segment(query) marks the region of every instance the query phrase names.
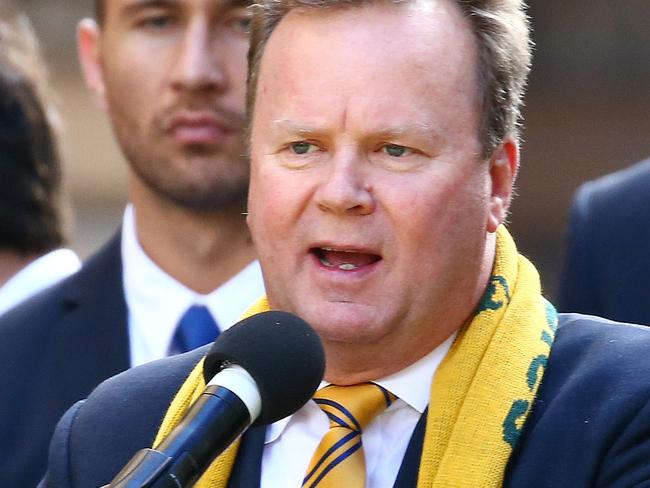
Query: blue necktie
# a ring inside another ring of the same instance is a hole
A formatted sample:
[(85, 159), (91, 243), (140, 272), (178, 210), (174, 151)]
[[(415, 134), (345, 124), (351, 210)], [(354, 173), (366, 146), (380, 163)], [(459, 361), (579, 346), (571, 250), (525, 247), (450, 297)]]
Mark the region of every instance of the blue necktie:
[(219, 329), (215, 321), (207, 308), (201, 305), (192, 305), (181, 318), (174, 334), (169, 352), (171, 354), (177, 354), (189, 351), (214, 341), (219, 334)]

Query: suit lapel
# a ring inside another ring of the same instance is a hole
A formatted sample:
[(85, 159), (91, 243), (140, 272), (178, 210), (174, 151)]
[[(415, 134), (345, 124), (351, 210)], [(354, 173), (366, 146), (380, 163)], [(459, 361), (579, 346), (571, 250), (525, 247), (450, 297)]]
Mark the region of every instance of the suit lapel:
[(240, 445), (236, 460), (228, 483), (227, 488), (250, 488), (259, 487), (261, 482), (261, 466), (266, 430), (265, 426), (249, 428), (242, 437), (242, 441)]
[(416, 488), (420, 461), (424, 440), (428, 407), (422, 414), (415, 428), (410, 440), (395, 483), (393, 488)]
[(56, 336), (55, 343), (51, 345), (57, 353), (52, 360), (58, 364), (52, 365), (62, 379), (69, 378), (75, 380), (68, 387), (78, 395), (80, 388), (90, 391), (97, 383), (130, 367), (130, 360), (128, 334), (128, 317), (122, 282), (121, 239), (119, 231), (111, 240), (86, 263), (75, 279), (68, 282), (62, 294), (62, 309), (61, 329)]

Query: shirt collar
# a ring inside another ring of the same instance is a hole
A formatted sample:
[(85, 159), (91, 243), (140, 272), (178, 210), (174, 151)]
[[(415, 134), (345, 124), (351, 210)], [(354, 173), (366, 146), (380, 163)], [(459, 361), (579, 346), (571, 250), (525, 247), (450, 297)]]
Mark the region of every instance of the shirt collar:
[(194, 303), (200, 296), (174, 279), (157, 266), (144, 251), (137, 238), (135, 209), (130, 203), (125, 210), (122, 231), (122, 255), (124, 272), (123, 277), (127, 300), (135, 305), (138, 310), (146, 310), (156, 311), (155, 316), (160, 316), (160, 307), (164, 308), (170, 323), (174, 324), (173, 328), (187, 308)]
[(404, 369), (398, 372), (376, 381), (375, 382), (388, 390), (420, 413), (424, 412), (430, 400), (430, 387), (433, 378), (440, 364), (448, 352), (457, 334), (456, 332), (428, 354), (416, 362)]
[(30, 296), (48, 287), (79, 270), (81, 266), (81, 262), (75, 253), (68, 249), (57, 249), (41, 256), (27, 265), (6, 281), (4, 285), (0, 286), (0, 314), (16, 305)]
[[(422, 358), (401, 371), (374, 381), (395, 395), (408, 406), (414, 409), (420, 414), (424, 412), (430, 400), (430, 389), (433, 378), (440, 364), (447, 354), (458, 332), (454, 332), (451, 336)], [(282, 433), (291, 419), (291, 415), (270, 425), (266, 434), (265, 444), (275, 441)], [(318, 389), (328, 386), (328, 382), (322, 381)], [(317, 408), (309, 402), (302, 408)]]
[(139, 327), (143, 328), (143, 334), (167, 346), (171, 340), (177, 323), (189, 307), (194, 304), (205, 305), (210, 311), (222, 331), (236, 323), (249, 304), (264, 294), (263, 282), (259, 263), (254, 261), (224, 284), (207, 294), (197, 293), (176, 280), (166, 273), (148, 257), (138, 241), (136, 231), (136, 210), (130, 203), (125, 210), (122, 231), (122, 255), (124, 272), (123, 276), (125, 292), (131, 315)]

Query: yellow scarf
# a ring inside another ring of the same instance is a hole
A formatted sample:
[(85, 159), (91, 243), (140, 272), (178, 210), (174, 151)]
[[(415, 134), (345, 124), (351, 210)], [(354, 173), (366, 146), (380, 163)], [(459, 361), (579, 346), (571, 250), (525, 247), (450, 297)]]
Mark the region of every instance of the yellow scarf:
[[(553, 307), (542, 297), (537, 271), (527, 259), (518, 254), (512, 239), (503, 226), (498, 229), (496, 257), (491, 278), (475, 316), (469, 325), (462, 328), (449, 352), (441, 364), (433, 380), (417, 488), (458, 487), (484, 488), (501, 486), (506, 464), (529, 412), (543, 375), (557, 327), (557, 316)], [(205, 388), (201, 361), (194, 369), (173, 400), (155, 440), (154, 447), (177, 425), (191, 404)], [(199, 488), (226, 488), (238, 446), (237, 441), (211, 464), (195, 486)], [(264, 298), (247, 310), (246, 317), (268, 309), (268, 302)]]

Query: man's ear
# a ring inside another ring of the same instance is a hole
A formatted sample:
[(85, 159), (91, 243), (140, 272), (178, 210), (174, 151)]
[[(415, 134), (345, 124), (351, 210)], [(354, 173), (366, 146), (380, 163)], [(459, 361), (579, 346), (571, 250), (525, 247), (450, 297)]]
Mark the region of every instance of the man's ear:
[(78, 55), (81, 68), (86, 84), (101, 108), (105, 110), (107, 107), (103, 68), (100, 53), (100, 42), (101, 30), (97, 23), (92, 19), (87, 18), (82, 20), (79, 24), (77, 30), (77, 41)]
[(505, 221), (512, 197), (513, 188), (519, 165), (519, 149), (517, 141), (511, 136), (508, 136), (499, 146), (494, 152), (490, 159), (490, 168), (491, 192), (487, 226), (488, 232), (496, 232), (497, 227)]

